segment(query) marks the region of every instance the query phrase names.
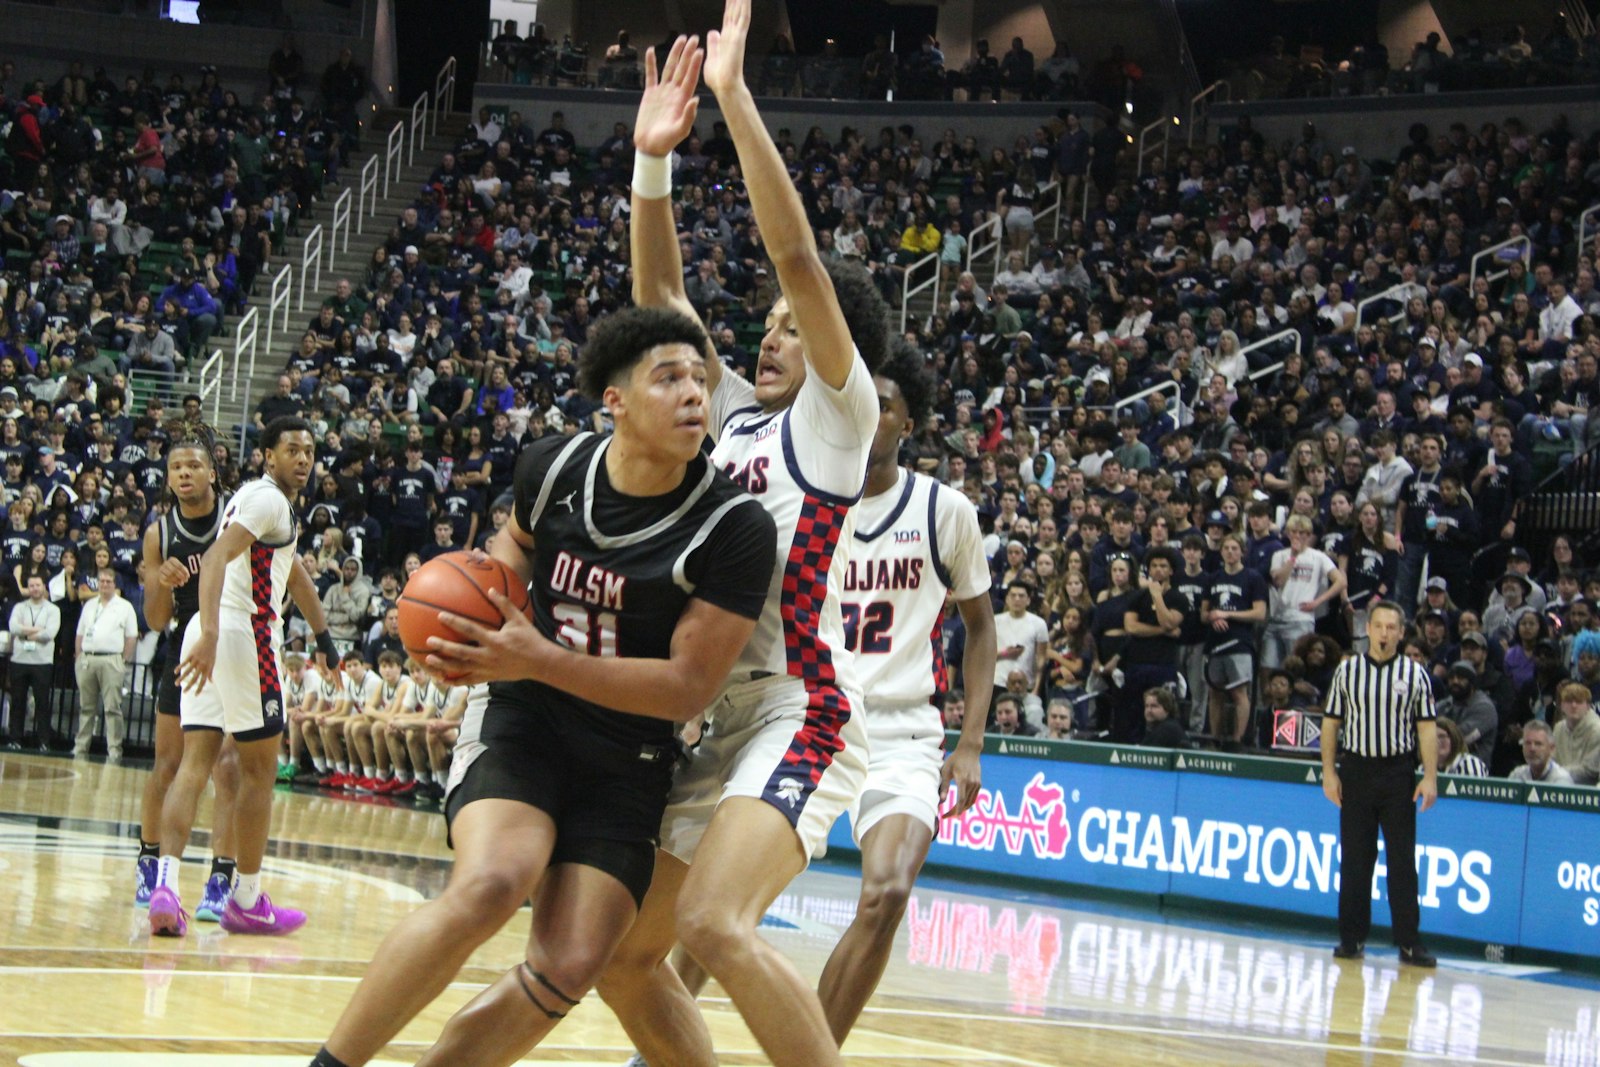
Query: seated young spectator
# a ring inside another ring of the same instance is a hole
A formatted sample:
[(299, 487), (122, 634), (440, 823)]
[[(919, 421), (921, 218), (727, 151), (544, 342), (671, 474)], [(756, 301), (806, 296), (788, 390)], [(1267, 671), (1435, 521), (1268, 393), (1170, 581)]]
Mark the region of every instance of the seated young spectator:
[(1593, 694), (1588, 686), (1579, 680), (1563, 685), (1559, 692), (1560, 721), (1556, 724), (1553, 733), (1555, 762), (1564, 767), (1578, 785), (1594, 785), (1600, 782), (1600, 715), (1596, 712)]

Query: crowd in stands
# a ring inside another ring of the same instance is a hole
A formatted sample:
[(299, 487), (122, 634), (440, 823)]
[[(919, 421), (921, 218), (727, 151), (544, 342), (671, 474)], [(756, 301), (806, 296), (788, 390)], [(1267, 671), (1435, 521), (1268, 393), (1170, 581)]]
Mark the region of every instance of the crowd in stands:
[[(1064, 40), (1056, 43), (1050, 56), (1036, 57), (1019, 36), (1005, 49), (992, 52), (987, 39), (975, 41), (973, 55), (963, 64), (948, 63), (936, 37), (924, 36), (912, 50), (891, 51), (889, 37), (880, 34), (866, 55), (845, 55), (831, 38), (817, 54), (799, 55), (787, 34), (778, 35), (751, 74), (751, 83), (761, 95), (841, 99), (901, 99), (1036, 100), (1103, 99), (1119, 110), (1144, 72), (1117, 47), (1102, 61), (1085, 69)], [(519, 36), (515, 20), (507, 20), (489, 45), (495, 73), (518, 84), (593, 84), (603, 88), (636, 89), (642, 87), (642, 49), (633, 45), (628, 30), (620, 30), (615, 41), (605, 48), (590, 71), (590, 49), (566, 38), (557, 46), (540, 22), (532, 25), (526, 36)], [(656, 49), (663, 56), (677, 33), (673, 30)]]
[[(73, 630), (80, 604), (95, 596), (101, 565), (113, 567), (122, 595), (140, 604), (139, 556), (144, 530), (164, 508), (165, 448), (173, 423), (199, 420), (199, 398), (191, 392), (194, 367), (250, 300), (256, 278), (281, 256), (286, 236), (337, 172), (368, 80), (346, 51), (311, 85), (291, 38), (271, 56), (260, 96), (224, 87), (213, 68), (113, 79), (103, 68), (88, 73), (78, 61), (49, 77), (0, 61), (0, 458), (7, 523), (0, 546), (7, 577), (0, 603), (8, 612), (35, 573), (45, 579), (64, 616), (56, 654), (62, 678), (73, 656)], [(216, 458), (226, 480), (238, 479), (239, 461), (227, 444), (217, 444)]]
[[(1226, 51), (1206, 55), (1206, 80), (1224, 79), (1235, 98), (1254, 99), (1428, 93), (1592, 84), (1600, 81), (1600, 22), (1585, 35), (1574, 31), (1565, 19), (1555, 19), (1547, 30), (1534, 35), (1521, 23), (1490, 30), (1476, 26), (1450, 42), (1431, 32), (1398, 62), (1377, 36), (1338, 54), (1315, 42), (1302, 45), (1274, 35), (1265, 51), (1253, 55)], [(1048, 55), (1033, 53), (1018, 36), (1004, 48), (979, 38), (965, 59), (948, 59), (937, 37), (925, 35), (910, 48), (891, 50), (889, 38), (880, 35), (865, 55), (844, 55), (832, 39), (817, 54), (798, 54), (788, 35), (779, 34), (751, 72), (751, 84), (763, 95), (853, 99), (944, 100), (1093, 100), (1118, 113), (1131, 101), (1141, 116), (1159, 103), (1147, 91), (1145, 68), (1119, 44), (1095, 59), (1080, 59), (1066, 41), (1057, 41)], [(625, 30), (591, 62), (591, 50), (567, 38), (558, 45), (537, 22), (521, 37), (510, 19), (489, 43), (495, 74), (520, 84), (592, 84), (604, 88), (637, 89), (642, 85), (641, 52)], [(656, 47), (663, 55), (675, 32)]]
[(1573, 32), (1564, 18), (1556, 18), (1546, 32), (1535, 36), (1519, 23), (1493, 31), (1476, 26), (1449, 43), (1436, 31), (1415, 44), (1403, 62), (1396, 65), (1389, 49), (1375, 37), (1338, 55), (1313, 42), (1295, 48), (1280, 35), (1272, 38), (1264, 54), (1238, 58), (1218, 57), (1218, 72), (1249, 99), (1264, 98), (1428, 93), (1592, 84), (1600, 81), (1600, 25), (1593, 26), (1586, 37)]
[[(1145, 180), (1129, 181), (1117, 165), (1118, 138), (1096, 138), (1067, 115), (989, 147), (903, 128), (777, 136), (826, 256), (854, 259), (886, 280), (911, 256), (947, 249), (954, 286), (947, 303), (912, 331), (939, 377), (936, 417), (906, 444), (905, 461), (968, 494), (979, 508), (991, 556), (1002, 658), (995, 679), (953, 679), (957, 686), (994, 685), (996, 732), (1235, 747), (1261, 744), (1271, 710), (1319, 708), (1335, 663), (1363, 645), (1366, 604), (1395, 598), (1413, 620), (1406, 652), (1430, 664), (1444, 712), (1462, 727), (1450, 767), (1510, 772), (1546, 736), (1559, 764), (1582, 782), (1600, 770), (1600, 622), (1593, 542), (1578, 530), (1532, 560), (1518, 537), (1519, 504), (1541, 474), (1593, 460), (1589, 407), (1600, 399), (1593, 250), (1578, 248), (1572, 221), (1595, 200), (1596, 136), (1559, 123), (1532, 133), (1516, 121), (1414, 133), (1393, 159), (1366, 159), (1312, 142), (1270, 146), (1246, 122)], [(484, 112), (436, 167), (359, 278), (321, 308), (259, 418), (300, 410), (321, 421), (327, 472), (306, 504), (324, 575), (350, 550), (393, 591), (427, 554), (477, 543), (503, 519), (510, 462), (532, 436), (605, 428), (605, 414), (574, 388), (572, 364), (593, 322), (629, 302), (628, 129), (581, 147), (556, 112), (545, 123)], [(673, 164), (687, 290), (726, 365), (748, 376), (775, 289), (725, 132), (715, 127), (684, 143)], [(1096, 206), (1053, 238), (1033, 227), (1038, 185), (1052, 178), (1094, 184)], [(1001, 214), (1006, 266), (987, 286), (964, 269), (960, 235)], [(1472, 265), (1474, 252), (1520, 233), (1532, 239), (1528, 259)], [(1592, 687), (1582, 714), (1566, 720), (1566, 682)], [(959, 665), (960, 623), (951, 615), (946, 662)], [(1382, 295), (1358, 324), (1354, 303)]]
[[(1377, 598), (1397, 599), (1412, 620), (1405, 653), (1430, 664), (1444, 711), (1461, 729), (1449, 766), (1505, 773), (1534, 759), (1544, 724), (1555, 762), (1581, 782), (1600, 772), (1600, 580), (1592, 531), (1578, 530), (1529, 556), (1519, 506), (1545, 472), (1593, 465), (1600, 388), (1594, 248), (1579, 248), (1575, 221), (1596, 199), (1598, 133), (1557, 122), (1533, 132), (1514, 119), (1433, 131), (1419, 125), (1388, 159), (1317, 143), (1269, 144), (1246, 122), (1137, 181), (1120, 164), (1121, 134), (1089, 131), (1067, 112), (987, 146), (906, 126), (777, 137), (826, 256), (859, 261), (891, 291), (910, 258), (940, 249), (955, 281), (946, 302), (912, 331), (939, 380), (935, 416), (906, 443), (904, 461), (969, 495), (979, 510), (992, 562), (1001, 658), (995, 679), (951, 679), (958, 688), (995, 687), (995, 731), (1180, 744), (1261, 745), (1273, 709), (1319, 707), (1337, 660), (1363, 647), (1365, 608)], [(514, 460), (533, 437), (607, 428), (606, 412), (576, 389), (574, 361), (595, 321), (629, 302), (629, 132), (621, 123), (601, 144), (580, 146), (560, 116), (498, 120), (485, 111), (431, 172), (357, 278), (346, 279), (306, 323), (295, 353), (251, 421), (304, 413), (320, 440), (318, 472), (302, 503), (305, 550), (339, 641), (376, 667), (398, 644), (392, 605), (413, 569), (436, 554), (481, 543), (504, 520)], [(731, 372), (749, 376), (776, 289), (726, 132), (715, 127), (683, 144), (673, 164), (687, 290)], [(16, 513), (19, 551), (54, 528), (70, 540), (99, 491), (85, 427), (71, 416), (42, 427), (54, 453), (32, 455), (39, 413), (5, 420), (11, 402), (0, 388), (0, 451), (15, 439), (23, 472), (77, 484), (57, 519), (55, 490), (20, 488), (51, 503)], [(136, 482), (159, 467), (158, 423), (148, 414), (92, 442)], [(1093, 185), (1092, 209), (1055, 235), (1034, 226), (1041, 184)], [(999, 215), (1008, 252), (1002, 272), (983, 281), (963, 268), (962, 237)], [(107, 513), (136, 538), (152, 485)], [(1527, 258), (1473, 264), (1476, 251), (1524, 234)], [(947, 663), (961, 663), (959, 616), (950, 616)], [(347, 756), (346, 778), (380, 780)], [(239, 458), (242, 477), (260, 470), (254, 452)]]

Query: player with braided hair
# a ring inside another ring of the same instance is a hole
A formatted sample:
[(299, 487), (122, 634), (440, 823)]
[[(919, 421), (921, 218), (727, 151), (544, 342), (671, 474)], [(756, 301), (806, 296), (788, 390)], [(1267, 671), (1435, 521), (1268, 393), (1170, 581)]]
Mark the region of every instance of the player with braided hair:
[[(214, 459), (215, 434), (205, 423), (179, 419), (162, 427), (171, 443), (166, 458), (166, 510), (145, 529), (141, 563), (145, 620), (150, 629), (163, 634), (164, 652), (158, 680), (154, 765), (144, 791), (134, 903), (147, 907), (156, 882), (162, 807), (182, 759), (185, 738), (180, 725), (180, 688), (177, 681), (178, 651), (184, 629), (199, 609), (198, 577), (200, 560), (217, 536), (227, 494)], [(230, 739), (221, 749), (212, 772), (216, 787), (211, 844), (214, 859), (195, 918), (202, 921), (218, 922), (227, 902), (234, 871), (233, 814), (239, 779), (236, 749)]]

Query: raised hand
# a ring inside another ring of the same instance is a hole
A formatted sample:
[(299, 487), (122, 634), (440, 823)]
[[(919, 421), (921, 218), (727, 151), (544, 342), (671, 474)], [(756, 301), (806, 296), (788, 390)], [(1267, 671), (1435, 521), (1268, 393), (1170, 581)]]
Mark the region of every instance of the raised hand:
[(654, 48), (647, 50), (645, 58), (645, 89), (641, 99), (634, 132), (634, 147), (649, 155), (665, 157), (687, 137), (696, 119), (699, 101), (695, 93), (706, 52), (699, 47), (698, 36), (679, 37), (673, 44), (658, 74)]
[(724, 21), (721, 30), (711, 30), (707, 37), (707, 53), (704, 65), (704, 75), (708, 87), (719, 96), (742, 86), (744, 81), (743, 70), (751, 12), (749, 0), (728, 0), (725, 7)]

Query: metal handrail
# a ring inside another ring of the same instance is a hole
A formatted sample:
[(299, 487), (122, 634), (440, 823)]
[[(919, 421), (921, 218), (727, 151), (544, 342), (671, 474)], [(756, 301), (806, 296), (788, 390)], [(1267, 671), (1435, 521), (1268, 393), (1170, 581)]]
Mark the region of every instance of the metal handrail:
[[(1600, 214), (1600, 203), (1596, 203), (1581, 213), (1578, 222), (1578, 255), (1580, 259), (1590, 244), (1591, 236), (1589, 227), (1590, 219)], [(1594, 236), (1600, 236), (1600, 226), (1596, 226)]]
[(1417, 283), (1399, 283), (1378, 293), (1373, 294), (1357, 302), (1355, 328), (1359, 329), (1363, 322), (1365, 309), (1375, 303), (1397, 297), (1401, 298), (1402, 308), (1400, 312), (1387, 317), (1392, 324), (1405, 316), (1404, 303)]
[(221, 382), (222, 378), (221, 363), (224, 355), (220, 348), (214, 350), (202, 364), (198, 373), (199, 383), (199, 394), (202, 412), (209, 397), (212, 404), (211, 422), (214, 427), (220, 425)]
[[(341, 191), (332, 208), (328, 234), (328, 244), (330, 255), (340, 251), (348, 253), (352, 195), (352, 189), (347, 186)], [(343, 236), (342, 250), (336, 248), (341, 232)]]
[(1081, 219), (1086, 225), (1089, 217), (1091, 202), (1091, 189), (1092, 183), (1086, 173), (1082, 178), (1083, 194), (1083, 203)]
[[(1180, 121), (1175, 115), (1152, 121), (1140, 130), (1137, 143), (1137, 177), (1143, 177), (1148, 156), (1154, 156), (1155, 150), (1159, 146), (1162, 159), (1162, 168), (1166, 168), (1169, 153), (1172, 127), (1179, 125)], [(1147, 148), (1146, 143), (1152, 133), (1159, 128), (1163, 129), (1159, 139)]]
[(404, 120), (399, 120), (388, 134), (383, 167), (383, 197), (389, 197), (391, 178), (399, 176), (402, 170), (401, 155), (403, 149), (406, 125)]
[[(364, 229), (364, 221), (367, 216), (376, 214), (378, 195), (377, 189), (379, 165), (379, 157), (374, 153), (363, 166), (357, 193), (356, 214), (356, 233), (361, 234)], [(370, 191), (371, 209), (366, 207)]]
[(417, 99), (411, 107), (407, 153), (407, 165), (414, 165), (417, 145), (425, 137), (428, 112), (429, 93), (425, 90)]
[[(303, 248), (300, 276), (300, 284), (297, 305), (297, 310), (304, 311), (307, 291), (314, 293), (320, 289), (320, 280), (323, 252), (323, 227), (319, 222), (307, 236)], [(308, 286), (308, 275), (313, 279)], [(311, 272), (314, 264), (314, 274)]]
[(1558, 7), (1558, 11), (1565, 21), (1569, 33), (1580, 41), (1585, 41), (1594, 33), (1595, 23), (1588, 11), (1587, 5), (1580, 0), (1562, 0)]
[(1178, 379), (1173, 378), (1147, 388), (1133, 395), (1113, 402), (1109, 409), (1114, 413), (1123, 408), (1128, 407), (1156, 393), (1169, 391), (1173, 394), (1172, 411), (1177, 425), (1187, 425), (1192, 419), (1187, 406), (1183, 404), (1181, 396), (1181, 385)]
[[(899, 328), (901, 333), (905, 332), (910, 312), (910, 302), (912, 297), (932, 286), (933, 292), (933, 308), (936, 313), (939, 306), (939, 292), (941, 277), (938, 261), (940, 253), (931, 252), (907, 266), (902, 278), (902, 299)], [(931, 266), (930, 277), (912, 286), (913, 274), (926, 266)]]
[(1230, 83), (1225, 80), (1218, 80), (1192, 97), (1189, 104), (1187, 145), (1193, 147), (1198, 129), (1197, 112), (1203, 117), (1205, 113), (1200, 111), (1201, 104), (1214, 95), (1218, 97), (1218, 102), (1227, 102), (1231, 90)]
[[(434, 107), (432, 133), (437, 135), (440, 121), (444, 113), (453, 110), (457, 68), (457, 57), (451, 56), (441, 68), (436, 76), (433, 94)], [(486, 66), (479, 69), (488, 69)]]
[(1052, 219), (1052, 240), (1059, 240), (1061, 225), (1064, 189), (1059, 181), (1052, 180), (1039, 187), (1035, 199), (1048, 198), (1053, 193), (1053, 201), (1035, 213), (1035, 233), (1042, 231), (1042, 224), (1047, 215)]
[(1592, 554), (1600, 540), (1600, 473), (1600, 443), (1595, 443), (1572, 457), (1571, 461), (1557, 467), (1518, 502), (1516, 540), (1519, 546), (1528, 550), (1534, 558), (1544, 558), (1556, 535), (1565, 534), (1574, 540), (1576, 550), (1582, 555)]
[(274, 327), (278, 309), (282, 307), (283, 330), (286, 334), (289, 327), (290, 303), (293, 286), (293, 269), (291, 264), (284, 264), (280, 271), (272, 280), (267, 314), (266, 345), (270, 352), (272, 346)]
[[(1506, 248), (1520, 245), (1523, 251), (1521, 258), (1526, 268), (1531, 265), (1532, 247), (1531, 239), (1525, 235), (1517, 235), (1474, 254), (1471, 260), (1469, 275), (1469, 292), (1475, 283), (1478, 273), (1478, 267), (1480, 260), (1487, 256), (1492, 256)], [(1509, 273), (1509, 268), (1485, 275), (1488, 281), (1493, 281)]]
[[(976, 275), (975, 267), (981, 256), (987, 256), (992, 250), (994, 263), (990, 274), (998, 272), (1003, 242), (1003, 227), (1001, 218), (996, 213), (974, 228), (968, 239), (966, 270)], [(980, 248), (980, 236), (992, 230), (992, 242), (984, 243)]]
[[(241, 363), (247, 352), (249, 361), (249, 373), (253, 375), (255, 364), (259, 331), (259, 308), (251, 307), (238, 324), (235, 330), (234, 358), (231, 373), (230, 402), (237, 402), (239, 395), (239, 372)], [(246, 382), (247, 386), (250, 379), (247, 375)]]
[[(1250, 352), (1276, 343), (1286, 338), (1292, 338), (1295, 353), (1303, 356), (1304, 335), (1296, 328), (1287, 328), (1268, 337), (1252, 343), (1239, 350), (1239, 355), (1246, 356)], [(1280, 371), (1286, 361), (1281, 360), (1276, 363), (1255, 371), (1248, 371), (1246, 378), (1253, 382)]]

